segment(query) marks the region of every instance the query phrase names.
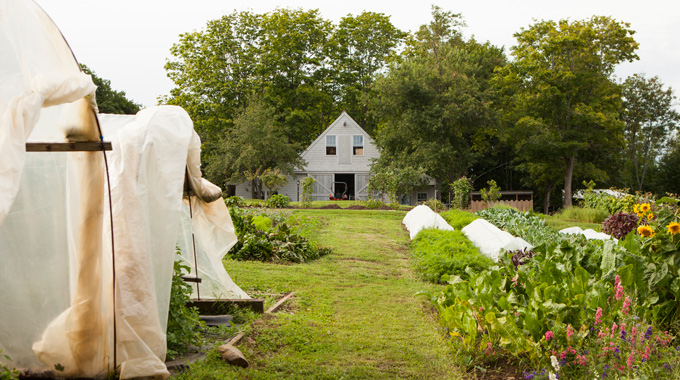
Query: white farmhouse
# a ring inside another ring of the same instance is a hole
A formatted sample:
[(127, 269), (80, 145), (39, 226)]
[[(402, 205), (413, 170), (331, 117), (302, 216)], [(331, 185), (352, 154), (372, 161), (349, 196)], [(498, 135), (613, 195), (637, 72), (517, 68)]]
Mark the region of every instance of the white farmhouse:
[[(287, 195), (291, 201), (298, 201), (301, 197), (301, 188), (300, 181), (307, 176), (313, 177), (317, 181), (313, 195), (313, 200), (328, 200), (332, 198), (355, 200), (368, 200), (368, 182), (370, 167), (373, 161), (379, 158), (380, 154), (372, 139), (344, 110), (339, 117), (301, 154), (302, 159), (308, 164), (296, 171), (294, 176), (290, 176), (287, 185), (278, 190), (279, 194)], [(408, 204), (415, 204), (434, 197), (434, 183), (426, 188), (417, 190), (402, 201)], [(247, 182), (235, 186), (235, 195), (247, 198), (252, 198), (251, 185)]]

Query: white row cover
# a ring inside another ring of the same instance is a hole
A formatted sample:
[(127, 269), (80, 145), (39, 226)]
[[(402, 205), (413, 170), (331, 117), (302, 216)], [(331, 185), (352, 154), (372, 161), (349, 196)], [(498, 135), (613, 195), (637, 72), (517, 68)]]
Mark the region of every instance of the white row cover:
[[(613, 238), (609, 235), (601, 232), (597, 232), (591, 229), (584, 230), (577, 226), (571, 227), (560, 230), (559, 232), (563, 234), (578, 234), (583, 235), (589, 240), (608, 240)], [(613, 239), (616, 240), (618, 239)]]
[[(220, 258), (235, 242), (234, 229), (223, 201), (205, 203), (218, 197), (219, 190), (200, 178), (198, 167), (200, 144), (186, 112), (176, 107), (161, 107), (144, 110), (134, 117), (102, 117), (103, 138), (112, 142), (114, 151), (107, 153), (111, 185), (110, 195), (107, 189), (104, 155), (100, 152), (25, 152), (25, 141), (63, 141), (67, 138), (98, 142), (100, 134), (94, 103), (94, 86), (89, 76), (82, 74), (66, 42), (48, 16), (31, 0), (2, 0), (0, 4), (0, 183), (0, 285), (6, 291), (0, 292), (0, 349), (12, 359), (10, 363), (0, 354), (0, 362), (13, 367), (40, 372), (63, 367), (62, 377), (102, 377), (119, 365), (121, 379), (141, 377), (166, 378), (170, 375), (165, 367), (167, 314), (176, 244), (183, 247), (183, 257), (193, 265), (193, 250), (187, 249), (190, 226), (196, 239), (202, 298), (215, 297), (242, 298), (248, 297), (227, 277)], [(113, 361), (114, 321), (111, 223), (108, 210), (113, 212), (113, 242), (115, 246), (115, 317), (117, 328), (117, 362)], [(200, 196), (192, 198), (193, 221), (187, 218), (188, 204), (182, 201), (185, 172), (189, 171), (191, 188)]]
[(498, 261), (501, 249), (509, 251), (528, 249), (533, 249), (533, 246), (520, 237), (514, 237), (509, 233), (500, 229), (494, 225), (485, 220), (480, 218), (475, 220), (463, 228), (462, 231), (467, 237), (480, 251), (483, 254), (496, 262)]
[(430, 228), (434, 228), (442, 230), (454, 230), (453, 227), (448, 224), (445, 219), (425, 205), (418, 205), (407, 213), (402, 222), (409, 232), (412, 241), (422, 229)]

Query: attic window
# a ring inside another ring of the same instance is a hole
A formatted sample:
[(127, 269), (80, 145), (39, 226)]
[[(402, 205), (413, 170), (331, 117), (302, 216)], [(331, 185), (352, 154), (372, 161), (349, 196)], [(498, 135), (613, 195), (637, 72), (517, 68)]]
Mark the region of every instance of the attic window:
[(336, 136), (334, 135), (327, 135), (326, 138), (326, 155), (336, 155)]
[(360, 156), (364, 154), (363, 141), (363, 136), (359, 135), (357, 136), (353, 136), (353, 155), (358, 155)]

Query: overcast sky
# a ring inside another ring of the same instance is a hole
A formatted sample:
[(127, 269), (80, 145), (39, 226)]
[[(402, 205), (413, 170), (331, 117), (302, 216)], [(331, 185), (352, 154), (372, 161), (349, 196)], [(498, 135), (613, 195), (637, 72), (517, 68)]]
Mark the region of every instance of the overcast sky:
[[(379, 12), (390, 16), (394, 26), (406, 31), (414, 31), (421, 25), (430, 22), (431, 3), (411, 1), (397, 2), (393, 1), (351, 0), (340, 1), (282, 0), (223, 1), (213, 0), (128, 0), (106, 1), (80, 0), (36, 0), (60, 28), (78, 60), (93, 69), (99, 77), (110, 79), (113, 89), (125, 91), (129, 98), (146, 106), (155, 105), (158, 96), (168, 94), (173, 85), (166, 75), (163, 67), (169, 56), (169, 48), (178, 41), (181, 33), (202, 29), (207, 21), (235, 11), (249, 10), (259, 13), (271, 11), (278, 7), (286, 8), (319, 9), (323, 17), (336, 23), (344, 16), (368, 11)], [(630, 23), (640, 47), (638, 51), (639, 61), (623, 64), (617, 69), (617, 75), (623, 78), (634, 73), (645, 73), (648, 77), (656, 75), (668, 86), (680, 90), (680, 1), (676, 0), (573, 0), (566, 2), (539, 0), (522, 1), (492, 0), (469, 1), (442, 1), (435, 3), (445, 10), (462, 13), (468, 27), (463, 32), (468, 36), (474, 35), (478, 41), (489, 41), (496, 46), (505, 46), (507, 52), (515, 44), (514, 33), (532, 24), (533, 20), (585, 19), (595, 15), (611, 16), (618, 20)]]

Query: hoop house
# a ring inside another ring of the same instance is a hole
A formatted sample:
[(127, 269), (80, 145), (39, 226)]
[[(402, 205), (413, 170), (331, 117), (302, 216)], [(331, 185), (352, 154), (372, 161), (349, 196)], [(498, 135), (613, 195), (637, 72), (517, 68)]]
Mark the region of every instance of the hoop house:
[[(182, 247), (186, 261), (199, 263), (199, 275), (205, 280), (201, 292), (207, 297), (250, 298), (227, 276), (220, 259), (236, 241), (232, 223), (221, 196), (221, 190), (200, 177), (200, 142), (188, 115), (179, 107), (153, 107), (133, 116), (97, 116), (92, 79), (83, 73), (57, 27), (34, 2), (22, 0), (0, 1), (0, 176), (0, 304), (0, 349), (13, 360), (3, 363), (31, 373), (53, 371), (53, 376), (76, 377), (104, 377), (119, 365), (121, 378), (149, 377), (166, 378), (170, 375), (165, 367), (167, 315), (176, 245)], [(183, 200), (185, 182), (196, 196)], [(195, 260), (188, 245), (197, 246)], [(190, 198), (193, 220), (187, 217)]]

